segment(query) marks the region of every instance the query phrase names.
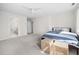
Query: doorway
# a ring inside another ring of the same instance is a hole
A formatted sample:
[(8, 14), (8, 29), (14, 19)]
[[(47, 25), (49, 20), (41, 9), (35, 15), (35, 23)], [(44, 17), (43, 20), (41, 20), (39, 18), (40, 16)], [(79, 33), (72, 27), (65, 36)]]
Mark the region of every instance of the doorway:
[(27, 34), (32, 34), (33, 32), (33, 23), (32, 19), (28, 18), (27, 19)]

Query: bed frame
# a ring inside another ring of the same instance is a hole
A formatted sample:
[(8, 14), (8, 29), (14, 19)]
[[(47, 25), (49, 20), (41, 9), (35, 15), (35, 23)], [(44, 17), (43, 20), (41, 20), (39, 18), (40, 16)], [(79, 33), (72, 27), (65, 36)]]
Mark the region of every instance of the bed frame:
[[(45, 37), (41, 38), (41, 49), (44, 53), (45, 52), (49, 54), (58, 55), (68, 55), (69, 53), (69, 48), (68, 44), (57, 41), (53, 39), (53, 40), (49, 38)], [(52, 27), (52, 31), (64, 31), (71, 32), (71, 28), (67, 27)]]
[(70, 27), (52, 27), (52, 31), (57, 31), (61, 30), (62, 31), (72, 32), (72, 31)]

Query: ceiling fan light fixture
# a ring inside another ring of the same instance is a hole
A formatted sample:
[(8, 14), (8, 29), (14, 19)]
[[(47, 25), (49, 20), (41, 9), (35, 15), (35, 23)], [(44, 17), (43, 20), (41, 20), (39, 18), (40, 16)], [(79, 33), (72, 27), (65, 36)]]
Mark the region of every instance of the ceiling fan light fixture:
[(72, 6), (76, 5), (74, 4), (76, 3), (72, 3)]

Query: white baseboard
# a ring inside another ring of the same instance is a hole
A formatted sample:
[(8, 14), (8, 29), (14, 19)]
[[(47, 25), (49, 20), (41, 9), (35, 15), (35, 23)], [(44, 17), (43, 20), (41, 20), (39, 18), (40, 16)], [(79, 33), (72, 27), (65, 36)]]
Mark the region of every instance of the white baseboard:
[(14, 38), (19, 36), (16, 35), (10, 35), (0, 38), (0, 40), (6, 40), (10, 38)]

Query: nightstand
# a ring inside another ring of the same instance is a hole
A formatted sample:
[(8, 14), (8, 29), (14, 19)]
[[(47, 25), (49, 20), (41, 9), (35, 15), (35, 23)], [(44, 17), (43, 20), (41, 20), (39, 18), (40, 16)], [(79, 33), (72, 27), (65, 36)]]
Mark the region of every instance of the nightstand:
[(69, 47), (70, 49), (71, 47), (77, 50), (76, 51), (77, 55), (79, 55), (79, 45), (70, 44)]

